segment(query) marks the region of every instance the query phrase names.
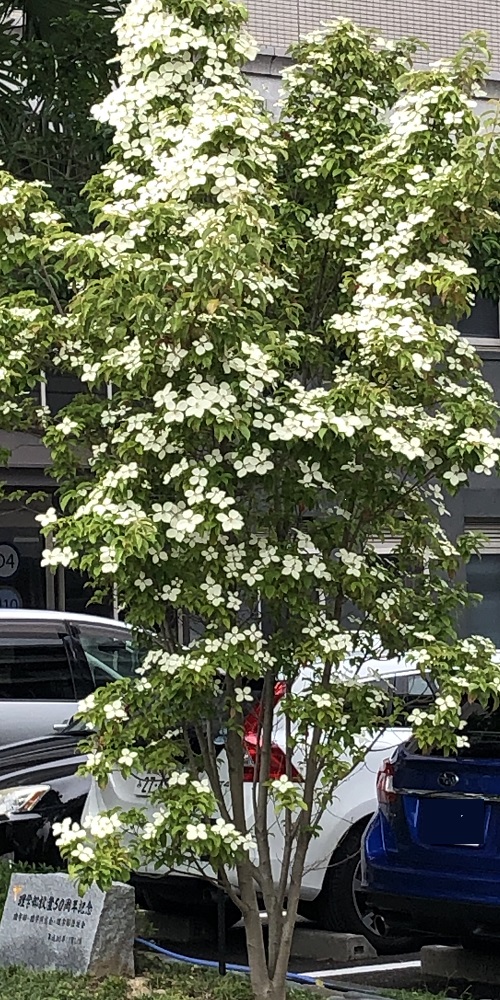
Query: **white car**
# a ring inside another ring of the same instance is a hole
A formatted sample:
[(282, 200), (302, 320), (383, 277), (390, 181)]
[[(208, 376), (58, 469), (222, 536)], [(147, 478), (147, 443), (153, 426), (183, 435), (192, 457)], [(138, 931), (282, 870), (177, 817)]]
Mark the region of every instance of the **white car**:
[(97, 688), (121, 677), (132, 675), (139, 664), (139, 655), (131, 640), (130, 630), (122, 623), (96, 616), (52, 611), (0, 610), (0, 745), (52, 735), (65, 727), (76, 710), (78, 702)]
[[(376, 779), (380, 765), (398, 745), (410, 737), (410, 730), (405, 728), (386, 730), (371, 742), (365, 757), (337, 787), (331, 802), (323, 817), (321, 835), (312, 839), (307, 857), (302, 886), (300, 912), (326, 929), (363, 933), (381, 953), (400, 952), (412, 943), (409, 938), (388, 937), (382, 920), (371, 913), (363, 911), (360, 892), (360, 851), (363, 834), (369, 820), (377, 808)], [(141, 807), (153, 813), (155, 807), (148, 798), (161, 779), (154, 775), (140, 775), (126, 778), (118, 772), (112, 774), (106, 788), (100, 788), (93, 780), (84, 811), (84, 818), (115, 808), (126, 810)], [(376, 664), (378, 675), (388, 681), (399, 697), (410, 700), (432, 697), (432, 691), (423, 678), (400, 660)], [(188, 867), (158, 881), (158, 890), (153, 897), (148, 889), (153, 909), (175, 901), (180, 905), (199, 889), (199, 881)], [(280, 819), (275, 815), (271, 825), (272, 857), (277, 881), (279, 877), (282, 852), (282, 835)], [(275, 751), (274, 758), (277, 777), (283, 752), (280, 748), (280, 726), (278, 721), (275, 736)], [(252, 764), (247, 769), (247, 818), (252, 816)], [(228, 787), (226, 760), (223, 752), (220, 756), (220, 773), (223, 786)], [(141, 870), (160, 873), (151, 867)], [(140, 883), (140, 871), (136, 880)]]

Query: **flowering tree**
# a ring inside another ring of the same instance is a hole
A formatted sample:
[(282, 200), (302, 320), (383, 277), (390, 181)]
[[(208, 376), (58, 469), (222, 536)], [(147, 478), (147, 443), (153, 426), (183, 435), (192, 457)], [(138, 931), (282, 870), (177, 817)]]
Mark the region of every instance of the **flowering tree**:
[[(282, 997), (303, 872), (311, 842), (336, 784), (364, 752), (366, 737), (387, 724), (385, 699), (375, 675), (360, 682), (361, 667), (370, 658), (405, 654), (440, 685), (436, 704), (411, 716), (421, 748), (460, 746), (462, 697), (485, 700), (498, 693), (500, 674), (489, 640), (458, 638), (455, 619), (467, 596), (453, 578), (472, 547), (470, 538), (450, 541), (441, 526), (446, 492), (455, 494), (472, 470), (491, 473), (498, 459), (497, 412), (474, 350), (451, 325), (468, 307), (478, 279), (469, 261), (469, 244), (483, 228), (498, 225), (490, 206), (499, 180), (494, 139), (479, 130), (472, 99), (485, 68), (480, 38), (470, 42), (451, 64), (412, 73), (410, 45), (389, 43), (342, 20), (301, 42), (288, 75), (281, 125), (274, 124), (240, 72), (252, 46), (242, 31), (245, 11), (231, 0), (131, 0), (117, 27), (121, 58), (120, 84), (94, 113), (115, 131), (113, 157), (90, 186), (96, 228), (89, 236), (70, 233), (38, 188), (2, 178), (4, 275), (28, 258), (59, 269), (74, 291), (69, 304), (60, 301), (52, 284), (45, 300), (36, 291), (4, 296), (1, 303), (5, 423), (42, 423), (59, 485), (60, 508), (48, 510), (41, 522), (54, 540), (44, 564), (80, 567), (105, 591), (114, 586), (128, 618), (149, 648), (139, 675), (98, 691), (81, 707), (93, 727), (87, 768), (103, 786), (112, 772), (161, 774), (154, 814), (114, 812), (60, 833), (60, 846), (81, 883), (106, 882), (147, 862), (206, 871), (206, 860), (244, 916), (254, 992), (261, 997)], [(25, 408), (22, 391), (47, 360), (80, 377), (87, 387), (52, 424), (44, 411)], [(376, 538), (395, 538), (391, 560), (378, 555)], [(262, 900), (270, 917), (267, 952), (258, 913)], [(189, 637), (178, 630), (180, 615), (194, 627)], [(279, 829), (279, 857), (272, 848)]]

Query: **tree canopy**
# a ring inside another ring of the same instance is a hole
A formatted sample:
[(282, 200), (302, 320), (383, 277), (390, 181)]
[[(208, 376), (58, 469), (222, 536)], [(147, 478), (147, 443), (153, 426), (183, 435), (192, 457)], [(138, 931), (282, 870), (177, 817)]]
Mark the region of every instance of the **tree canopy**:
[(80, 197), (83, 186), (106, 160), (112, 132), (100, 126), (89, 116), (92, 106), (106, 94), (116, 77), (115, 65), (109, 63), (115, 54), (115, 40), (111, 29), (125, 4), (119, 0), (43, 0), (43, 2), (2, 0), (0, 4), (0, 160), (18, 179), (43, 181), (49, 185), (51, 197), (79, 228), (88, 226), (88, 213), (85, 200)]
[[(60, 842), (83, 885), (96, 876), (102, 884), (148, 860), (171, 867), (189, 861), (198, 872), (206, 861), (244, 913), (255, 993), (281, 997), (307, 850), (336, 784), (364, 753), (364, 738), (387, 725), (387, 702), (375, 673), (360, 681), (367, 660), (403, 654), (440, 687), (436, 702), (409, 717), (421, 746), (451, 752), (463, 743), (462, 700), (497, 698), (500, 676), (492, 644), (481, 637), (459, 639), (456, 617), (468, 597), (454, 577), (475, 540), (448, 538), (441, 524), (447, 501), (475, 470), (489, 475), (498, 463), (497, 408), (475, 352), (451, 323), (467, 309), (479, 279), (470, 259), (471, 242), (500, 221), (493, 207), (500, 183), (496, 133), (479, 126), (473, 100), (487, 66), (484, 40), (478, 35), (449, 64), (414, 71), (411, 43), (391, 43), (342, 19), (305, 39), (294, 51), (280, 124), (273, 121), (241, 72), (254, 49), (244, 32), (245, 9), (231, 0), (131, 0), (117, 27), (121, 66), (117, 85), (94, 112), (99, 123), (114, 131), (112, 157), (88, 186), (95, 225), (90, 233), (75, 232), (53, 209), (41, 188), (2, 174), (0, 353), (5, 426), (42, 426), (57, 480), (59, 504), (40, 519), (52, 539), (43, 563), (81, 568), (102, 588), (114, 588), (129, 620), (150, 648), (139, 675), (97, 692), (82, 707), (97, 733), (90, 739), (88, 768), (103, 787), (113, 772), (160, 774), (154, 811), (91, 817), (84, 829), (62, 828)], [(77, 375), (87, 387), (54, 421), (28, 398), (29, 385), (48, 364)], [(12, 292), (9, 274), (29, 264), (46, 282)], [(267, 955), (258, 914), (260, 897), (272, 919)], [(279, 714), (285, 733), (277, 775), (273, 731)], [(271, 853), (277, 827), (283, 843), (278, 874)], [(177, 627), (181, 613), (199, 627), (188, 639)], [(380, 554), (376, 539), (395, 541), (389, 561)], [(58, 274), (72, 291), (69, 302), (58, 295)], [(244, 795), (251, 756), (251, 801)], [(225, 755), (216, 754), (216, 737), (224, 741)]]

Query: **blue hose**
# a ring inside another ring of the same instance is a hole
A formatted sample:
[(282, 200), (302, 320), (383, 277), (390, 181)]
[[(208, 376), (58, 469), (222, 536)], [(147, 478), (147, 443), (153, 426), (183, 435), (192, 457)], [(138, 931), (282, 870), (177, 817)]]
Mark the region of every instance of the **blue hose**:
[[(208, 968), (218, 969), (219, 965), (217, 961), (186, 956), (166, 949), (149, 940), (137, 937), (136, 942), (176, 962)], [(356, 992), (365, 993), (371, 997), (376, 997), (380, 996), (380, 1000), (386, 1000), (374, 991), (359, 987), (349, 986), (343, 983), (335, 983), (332, 979), (331, 983), (322, 983), (325, 988), (337, 991), (348, 992), (355, 988)], [(289, 972), (286, 977), (288, 981), (300, 984), (317, 986), (317, 980), (312, 977), (296, 973)], [(227, 964), (226, 969), (231, 972), (250, 974), (250, 967), (234, 964)], [(335, 970), (332, 970), (333, 975)]]
[[(135, 939), (140, 944), (147, 947), (156, 952), (164, 955), (175, 961), (192, 965), (209, 968), (218, 969), (219, 963), (215, 961), (190, 957), (173, 952), (160, 946), (153, 942), (140, 938)], [(293, 973), (288, 973), (287, 978), (293, 981), (300, 982), (304, 984), (314, 985), (316, 982), (313, 978)], [(249, 967), (235, 964), (227, 964), (226, 967), (228, 971), (248, 974), (250, 971)]]

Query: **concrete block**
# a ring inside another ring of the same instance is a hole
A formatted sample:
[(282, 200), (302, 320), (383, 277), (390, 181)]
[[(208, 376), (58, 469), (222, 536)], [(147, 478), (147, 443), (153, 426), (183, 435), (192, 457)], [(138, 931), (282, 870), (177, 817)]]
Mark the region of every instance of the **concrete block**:
[(157, 941), (179, 944), (188, 944), (194, 941), (211, 941), (214, 936), (214, 929), (201, 921), (186, 915), (177, 915), (173, 912), (161, 914), (154, 911), (137, 909), (136, 914), (136, 936), (146, 938), (154, 937)]
[(421, 970), (422, 978), (436, 978), (446, 980), (458, 980), (493, 985), (500, 985), (500, 956), (498, 952), (489, 954), (485, 951), (469, 951), (459, 946), (429, 945), (421, 948)]
[(335, 933), (302, 926), (295, 928), (292, 944), (292, 957), (319, 960), (331, 960), (345, 963), (377, 957), (377, 952), (364, 936), (346, 933)]

